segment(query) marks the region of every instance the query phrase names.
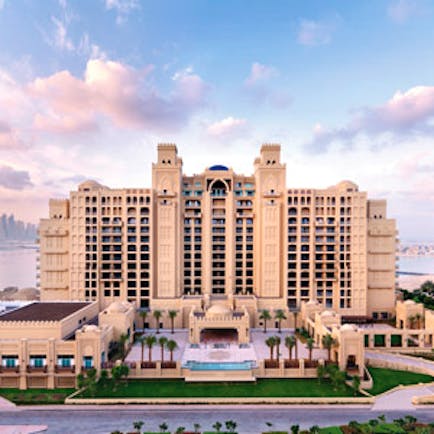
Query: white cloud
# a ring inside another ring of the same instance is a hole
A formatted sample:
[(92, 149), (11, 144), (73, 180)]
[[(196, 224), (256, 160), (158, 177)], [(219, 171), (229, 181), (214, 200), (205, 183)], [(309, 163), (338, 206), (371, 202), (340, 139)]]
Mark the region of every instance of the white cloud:
[(38, 78), (25, 87), (26, 96), (33, 102), (33, 128), (49, 132), (84, 132), (96, 129), (102, 118), (122, 128), (145, 129), (156, 132), (179, 130), (187, 124), (192, 114), (205, 104), (208, 86), (199, 75), (193, 73), (189, 70), (178, 74), (173, 78), (174, 86), (169, 95), (163, 95), (150, 85), (149, 78), (153, 70), (153, 65), (138, 69), (119, 62), (102, 59), (90, 59), (87, 64), (83, 79), (75, 77), (67, 70), (58, 72), (48, 77)]
[(14, 190), (23, 190), (24, 188), (33, 186), (28, 172), (21, 170), (17, 170), (12, 167), (3, 165), (4, 166), (0, 166), (0, 186), (7, 189)]
[(254, 62), (251, 66), (250, 72), (244, 83), (244, 94), (258, 107), (262, 105), (267, 104), (277, 109), (283, 109), (288, 107), (291, 103), (291, 99), (286, 90), (281, 88), (276, 89), (276, 83), (273, 89), (273, 84), (271, 79), (276, 77), (280, 74), (274, 66), (262, 64), (258, 62)]
[(105, 0), (105, 6), (107, 10), (113, 10), (117, 12), (116, 20), (116, 24), (120, 25), (124, 24), (127, 20), (127, 16), (134, 10), (140, 7), (138, 0)]
[(423, 1), (419, 0), (418, 1), (412, 0), (397, 0), (390, 4), (387, 10), (388, 15), (391, 20), (397, 23), (404, 23), (409, 19), (414, 16), (420, 15), (422, 12), (421, 6)]
[(309, 46), (317, 46), (329, 44), (332, 40), (332, 36), (336, 28), (337, 24), (337, 17), (332, 20), (319, 21), (303, 19), (301, 20), (297, 36), (297, 40), (299, 44)]
[(4, 8), (5, 2), (5, 0), (0, 0), (0, 11)]
[(344, 127), (330, 129), (319, 125), (315, 126), (312, 140), (306, 145), (309, 150), (316, 152), (324, 152), (334, 143), (338, 142), (347, 148), (351, 147), (355, 138), (362, 135), (369, 136), (383, 137), (389, 141), (393, 137), (395, 142), (404, 137), (419, 135), (431, 136), (434, 131), (433, 121), (434, 117), (434, 86), (416, 86), (403, 92), (399, 90), (387, 101), (383, 104), (375, 107), (368, 107), (358, 111)]
[(272, 66), (262, 64), (258, 62), (254, 62), (251, 67), (251, 70), (249, 75), (245, 81), (245, 84), (249, 86), (254, 85), (259, 82), (267, 80), (277, 75), (277, 70)]
[(236, 118), (230, 116), (208, 126), (207, 131), (210, 136), (217, 137), (227, 136), (241, 133), (246, 125), (246, 119)]
[(73, 51), (75, 47), (72, 41), (67, 34), (67, 28), (66, 23), (60, 20), (53, 16), (52, 15), (51, 19), (55, 27), (54, 35), (53, 40), (53, 45), (61, 50)]
[(91, 42), (90, 38), (88, 33), (84, 33), (81, 38), (77, 48), (78, 53), (90, 59), (106, 59), (107, 55), (104, 50), (101, 49), (98, 45)]

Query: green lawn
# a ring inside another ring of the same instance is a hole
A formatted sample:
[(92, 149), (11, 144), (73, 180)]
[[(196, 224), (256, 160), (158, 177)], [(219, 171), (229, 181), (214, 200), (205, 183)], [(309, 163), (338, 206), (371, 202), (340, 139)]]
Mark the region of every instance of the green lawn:
[(379, 394), (401, 384), (404, 385), (433, 382), (434, 378), (428, 375), (404, 371), (400, 371), (381, 368), (377, 368), (369, 367), (368, 369), (373, 379), (374, 385), (372, 389), (366, 390), (373, 395)]
[[(98, 387), (96, 391), (96, 397), (145, 397), (159, 398), (170, 397), (263, 397), (341, 397), (353, 396), (353, 391), (347, 386), (334, 390), (328, 381), (320, 383), (315, 379), (260, 379), (255, 383), (187, 383), (182, 380), (131, 380), (126, 384), (120, 385), (114, 392), (110, 386), (105, 388)], [(79, 397), (89, 397), (86, 391)]]
[(66, 397), (75, 391), (75, 389), (55, 389), (51, 390), (45, 389), (30, 389), (24, 390), (4, 388), (5, 389), (0, 389), (0, 395), (9, 400), (17, 404), (63, 404)]
[(320, 434), (342, 434), (342, 430), (339, 427), (335, 426), (334, 427), (330, 427), (322, 428), (320, 430)]

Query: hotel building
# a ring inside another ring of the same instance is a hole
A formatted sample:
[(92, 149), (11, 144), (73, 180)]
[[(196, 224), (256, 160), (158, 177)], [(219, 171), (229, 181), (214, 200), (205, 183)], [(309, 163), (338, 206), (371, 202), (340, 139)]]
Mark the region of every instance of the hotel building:
[[(149, 309), (177, 310), (176, 327), (188, 327), (190, 310), (224, 302), (233, 309), (244, 307), (248, 311), (252, 327), (260, 325), (259, 311), (263, 309), (291, 311), (298, 310), (303, 302), (314, 301), (326, 309), (332, 309), (348, 321), (358, 318), (384, 319), (393, 314), (395, 306), (396, 232), (395, 220), (387, 218), (385, 200), (372, 200), (351, 181), (343, 181), (326, 189), (286, 188), (286, 165), (282, 162), (280, 145), (270, 144), (261, 146), (260, 155), (254, 160), (252, 176), (241, 175), (222, 165), (215, 165), (196, 175), (185, 175), (182, 170), (182, 161), (174, 144), (160, 144), (158, 148), (157, 160), (152, 166), (152, 187), (113, 189), (92, 181), (82, 182), (67, 200), (49, 200), (49, 218), (40, 221), (40, 276), (42, 301), (78, 301), (97, 302), (101, 311), (116, 301), (129, 301), (138, 308)], [(292, 326), (293, 315), (288, 315), (286, 326)]]

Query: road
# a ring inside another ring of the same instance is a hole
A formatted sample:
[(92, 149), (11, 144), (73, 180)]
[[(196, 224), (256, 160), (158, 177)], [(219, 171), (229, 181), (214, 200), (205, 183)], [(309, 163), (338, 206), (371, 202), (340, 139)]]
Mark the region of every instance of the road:
[[(55, 406), (18, 408), (14, 410), (4, 410), (0, 412), (0, 425), (28, 424), (35, 425), (48, 425), (48, 433), (81, 433), (106, 434), (118, 429), (125, 432), (133, 430), (132, 422), (140, 420), (145, 422), (143, 430), (151, 429), (158, 432), (158, 425), (164, 422), (168, 423), (169, 429), (173, 431), (180, 425), (192, 430), (194, 423), (199, 423), (203, 430), (208, 429), (217, 421), (235, 420), (238, 425), (237, 430), (239, 434), (258, 434), (267, 428), (265, 422), (273, 422), (273, 429), (280, 430), (289, 430), (290, 425), (299, 424), (301, 428), (307, 428), (316, 424), (322, 426), (343, 424), (352, 420), (365, 421), (376, 417), (381, 414), (385, 414), (388, 420), (405, 416), (410, 411), (390, 411), (386, 409), (382, 411), (371, 410), (371, 406), (267, 406), (263, 405), (243, 406), (189, 406), (145, 406), (125, 407), (119, 406), (90, 408), (86, 407)], [(434, 422), (434, 406), (414, 409), (411, 413), (421, 421), (428, 422)]]

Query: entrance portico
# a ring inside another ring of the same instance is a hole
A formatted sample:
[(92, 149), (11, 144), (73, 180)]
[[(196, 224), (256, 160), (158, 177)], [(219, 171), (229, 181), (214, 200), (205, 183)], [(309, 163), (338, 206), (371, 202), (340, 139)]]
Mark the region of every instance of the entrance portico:
[(194, 308), (191, 310), (189, 318), (189, 339), (192, 344), (200, 344), (202, 332), (206, 330), (226, 330), (231, 329), (237, 333), (237, 343), (250, 343), (250, 336), (249, 315), (247, 310), (244, 306), (240, 311), (234, 311), (228, 307), (222, 304), (214, 304), (205, 311), (198, 311)]

